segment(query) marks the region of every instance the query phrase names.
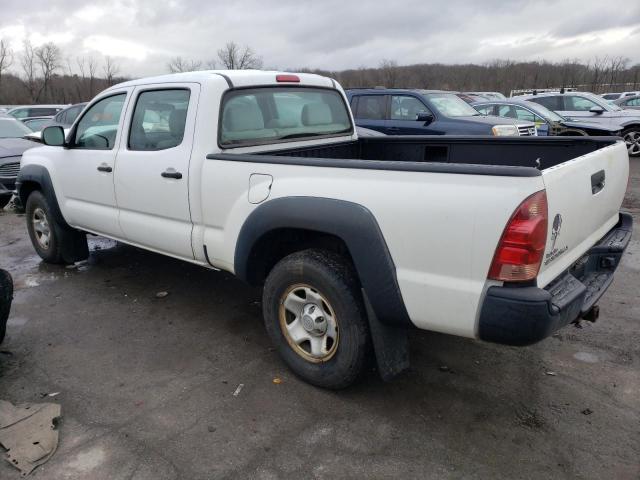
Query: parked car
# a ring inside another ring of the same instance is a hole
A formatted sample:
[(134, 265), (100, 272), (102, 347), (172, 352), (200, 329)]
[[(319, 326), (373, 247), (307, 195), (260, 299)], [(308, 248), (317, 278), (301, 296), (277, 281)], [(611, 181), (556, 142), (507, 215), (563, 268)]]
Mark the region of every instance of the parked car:
[(563, 136), (578, 136), (582, 135), (603, 136), (611, 135), (620, 137), (622, 130), (622, 125), (611, 126), (608, 121), (603, 125), (595, 120), (586, 120), (574, 121), (568, 120), (539, 104), (514, 97), (508, 100), (480, 102), (472, 105), (476, 110), (483, 114), (517, 119), (535, 123), (538, 135)]
[(86, 102), (76, 104), (72, 105), (59, 112), (46, 126), (58, 125), (67, 128), (71, 126), (87, 104)]
[(535, 127), (533, 123), (480, 115), (475, 109), (462, 100), (454, 93), (443, 91), (403, 89), (377, 89), (353, 89), (346, 92), (358, 126), (380, 131), (389, 135), (485, 135), (508, 136), (528, 136), (535, 135)]
[(626, 109), (636, 110), (640, 110), (640, 95), (633, 96), (629, 96), (621, 98), (613, 102), (615, 104), (621, 108)]
[(471, 104), (482, 101), (489, 100), (489, 97), (487, 96), (480, 95), (476, 94), (472, 94), (464, 92), (451, 92), (458, 96), (460, 98), (464, 101), (469, 104)]
[(42, 130), (46, 126), (50, 125), (53, 117), (34, 117), (30, 118), (25, 118), (20, 120), (24, 125), (28, 127), (30, 131), (34, 132), (38, 132)]
[(636, 91), (628, 91), (630, 92), (608, 93), (602, 94), (601, 97), (608, 101), (616, 103), (614, 102), (617, 100), (619, 100), (625, 97), (632, 96), (640, 95), (640, 92)]
[(48, 116), (52, 117), (65, 108), (65, 105), (30, 105), (26, 106), (16, 107), (9, 109), (6, 113), (14, 118), (19, 119), (38, 117)]
[(19, 121), (11, 117), (0, 117), (0, 210), (8, 204), (12, 197), (16, 179), (20, 166), (21, 155), (28, 149), (38, 145), (21, 137), (32, 132)]
[(506, 99), (505, 95), (499, 92), (464, 92), (473, 95), (480, 95), (478, 96), (484, 97), (490, 100), (502, 100)]
[[(617, 138), (485, 138), (464, 136), (358, 137), (344, 92), (334, 80), (316, 75), (250, 71), (206, 71), (135, 80), (110, 87), (91, 101), (66, 137), (58, 125), (42, 130), (44, 146), (25, 152), (17, 188), (26, 208), (26, 225), (35, 251), (48, 263), (69, 263), (88, 257), (86, 232), (96, 233), (202, 266), (229, 271), (252, 285), (263, 287), (262, 303), (266, 329), (282, 358), (298, 376), (321, 387), (340, 388), (351, 384), (366, 368), (368, 351), (373, 347), (382, 377), (388, 379), (408, 366), (407, 332), (413, 327), (512, 345), (532, 344), (579, 318), (597, 318), (595, 304), (607, 288), (631, 236), (632, 216), (619, 213), (628, 181), (629, 161), (624, 143)], [(453, 107), (445, 94), (434, 95), (428, 103), (446, 111), (471, 108), (456, 97)]]
[(640, 156), (640, 113), (633, 110), (624, 110), (617, 105), (610, 104), (602, 98), (594, 94), (586, 92), (570, 92), (565, 94), (552, 93), (524, 96), (520, 98), (538, 103), (568, 119), (574, 120), (595, 119), (614, 127), (620, 124), (623, 128), (622, 135), (627, 145), (629, 156)]
[(13, 283), (11, 275), (6, 271), (0, 268), (0, 344), (4, 340), (6, 333), (6, 327), (13, 297)]

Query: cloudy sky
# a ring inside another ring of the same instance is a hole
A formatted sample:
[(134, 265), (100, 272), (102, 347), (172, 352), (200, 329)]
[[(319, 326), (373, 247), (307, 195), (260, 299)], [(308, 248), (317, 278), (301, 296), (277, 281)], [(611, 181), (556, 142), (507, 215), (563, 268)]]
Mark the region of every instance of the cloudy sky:
[(0, 37), (9, 40), (16, 51), (20, 50), (23, 39), (28, 38), (36, 46), (50, 40), (56, 42), (74, 65), (76, 56), (110, 56), (117, 60), (123, 74), (137, 76), (165, 73), (168, 59), (177, 56), (206, 61), (216, 58), (216, 50), (230, 40), (249, 45), (263, 57), (265, 66), (280, 69), (291, 67), (315, 67), (334, 70), (378, 65), (382, 59), (392, 59), (401, 64), (438, 62), (445, 63), (482, 62), (498, 58), (559, 61), (568, 58), (590, 59), (597, 55), (621, 55), (629, 57), (634, 64), (640, 62), (640, 0), (436, 0), (372, 1), (326, 0), (314, 2), (307, 0), (32, 0), (0, 0)]

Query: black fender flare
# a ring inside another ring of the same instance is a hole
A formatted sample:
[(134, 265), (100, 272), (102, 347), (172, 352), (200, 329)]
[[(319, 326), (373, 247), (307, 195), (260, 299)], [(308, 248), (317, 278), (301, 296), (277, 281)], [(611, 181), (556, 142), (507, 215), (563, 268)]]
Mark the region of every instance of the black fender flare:
[(347, 247), (355, 265), (365, 296), (377, 318), (382, 323), (390, 326), (407, 327), (412, 325), (398, 286), (395, 266), (381, 230), (373, 214), (365, 207), (356, 203), (328, 198), (310, 197), (284, 197), (268, 201), (255, 209), (247, 218), (241, 228), (236, 245), (234, 260), (235, 275), (246, 281), (250, 281), (254, 247), (262, 237), (271, 231), (284, 228), (297, 228), (332, 235), (341, 239)]
[(27, 196), (34, 190), (26, 187), (29, 182), (35, 183), (39, 186), (38, 190), (46, 197), (56, 221), (65, 229), (71, 229), (64, 218), (60, 209), (50, 175), (47, 169), (41, 165), (31, 164), (23, 166), (20, 170), (16, 182), (16, 190), (20, 199), (22, 206), (26, 207)]

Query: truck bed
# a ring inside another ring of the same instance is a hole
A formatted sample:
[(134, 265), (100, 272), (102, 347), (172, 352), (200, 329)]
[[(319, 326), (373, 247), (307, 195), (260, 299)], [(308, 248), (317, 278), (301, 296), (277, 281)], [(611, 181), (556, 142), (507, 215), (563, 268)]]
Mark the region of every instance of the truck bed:
[[(366, 137), (350, 142), (320, 146), (276, 150), (265, 156), (282, 156), (315, 159), (358, 160), (393, 162), (428, 163), (441, 163), (462, 165), (519, 167), (527, 169), (543, 170), (613, 144), (619, 139), (615, 137), (601, 137), (503, 138), (461, 137), (390, 136), (386, 137)], [(511, 174), (515, 176), (532, 176), (538, 173), (507, 169), (491, 169), (485, 173), (504, 174)], [(481, 169), (473, 168), (471, 173), (482, 173)], [(250, 161), (258, 161), (255, 155), (251, 155)], [(348, 162), (350, 168), (357, 168), (352, 162)], [(465, 172), (458, 168), (453, 168), (452, 171)]]

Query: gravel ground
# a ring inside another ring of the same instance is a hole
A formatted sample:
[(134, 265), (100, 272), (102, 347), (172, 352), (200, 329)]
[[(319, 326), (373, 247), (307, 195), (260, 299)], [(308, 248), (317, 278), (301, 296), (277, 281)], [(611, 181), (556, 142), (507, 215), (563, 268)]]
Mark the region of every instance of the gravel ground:
[[(0, 349), (0, 398), (16, 403), (42, 401), (42, 394), (60, 392), (54, 399), (63, 407), (59, 449), (51, 460), (31, 475), (43, 479), (102, 479), (323, 478), (634, 479), (640, 478), (640, 160), (632, 160), (632, 177), (624, 208), (634, 213), (636, 233), (610, 290), (601, 301), (601, 318), (594, 324), (566, 328), (540, 344), (524, 348), (503, 347), (429, 332), (416, 332), (411, 339), (412, 370), (392, 383), (382, 383), (373, 372), (354, 388), (339, 393), (320, 390), (301, 382), (288, 371), (271, 348), (261, 323), (259, 294), (227, 274), (214, 272), (97, 237), (92, 239), (90, 260), (73, 269), (42, 264), (29, 243), (23, 217), (7, 212), (0, 213), (0, 265), (14, 275), (16, 293), (6, 339)], [(19, 479), (19, 472), (2, 461), (0, 479)], [(155, 297), (161, 290), (169, 293), (164, 299)]]

